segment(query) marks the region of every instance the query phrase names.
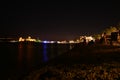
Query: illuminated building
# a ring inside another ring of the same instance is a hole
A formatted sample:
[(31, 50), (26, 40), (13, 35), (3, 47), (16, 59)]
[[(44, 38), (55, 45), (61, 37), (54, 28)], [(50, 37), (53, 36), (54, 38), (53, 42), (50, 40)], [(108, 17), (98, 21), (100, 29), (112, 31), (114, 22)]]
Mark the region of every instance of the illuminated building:
[(25, 39), (21, 37), (19, 38), (19, 42), (27, 41), (31, 41), (35, 42), (36, 40), (37, 39), (32, 39), (29, 35), (28, 38)]
[(21, 36), (19, 39), (19, 42), (25, 41), (25, 38), (24, 40)]
[(32, 39), (29, 35), (27, 39), (26, 37), (26, 41), (31, 41), (35, 42), (36, 40), (37, 39)]
[(87, 43), (91, 41), (95, 41), (95, 39), (91, 36), (80, 36), (80, 42), (84, 42), (84, 38), (86, 40), (86, 44)]

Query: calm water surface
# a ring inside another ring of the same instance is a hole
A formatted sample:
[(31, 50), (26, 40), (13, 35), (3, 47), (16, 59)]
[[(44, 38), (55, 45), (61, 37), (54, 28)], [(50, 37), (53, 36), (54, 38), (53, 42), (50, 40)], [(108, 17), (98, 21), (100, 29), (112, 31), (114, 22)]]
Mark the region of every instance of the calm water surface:
[(2, 42), (1, 41), (0, 45), (2, 64), (2, 68), (1, 68), (4, 72), (3, 74), (5, 78), (6, 76), (9, 77), (14, 76), (21, 77), (21, 76), (26, 74), (33, 70), (34, 70), (48, 61), (55, 58), (56, 56), (60, 56), (59, 55), (68, 51), (72, 48), (70, 47), (75, 45), (67, 44), (56, 44), (58, 43), (51, 44), (41, 43), (27, 42), (11, 43), (6, 42), (8, 43)]

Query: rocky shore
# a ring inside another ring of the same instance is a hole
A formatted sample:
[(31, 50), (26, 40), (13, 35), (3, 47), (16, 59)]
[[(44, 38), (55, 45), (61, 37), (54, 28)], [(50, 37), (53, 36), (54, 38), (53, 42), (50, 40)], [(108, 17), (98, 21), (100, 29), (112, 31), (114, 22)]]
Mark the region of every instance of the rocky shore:
[(76, 45), (76, 47), (72, 49), (72, 50), (68, 52), (63, 54), (55, 59), (54, 59), (49, 62), (48, 62), (46, 66), (38, 70), (32, 72), (27, 76), (23, 79), (26, 80), (119, 80), (120, 78), (120, 46), (116, 46), (100, 45), (93, 45), (87, 46), (89, 45), (84, 46), (80, 45)]

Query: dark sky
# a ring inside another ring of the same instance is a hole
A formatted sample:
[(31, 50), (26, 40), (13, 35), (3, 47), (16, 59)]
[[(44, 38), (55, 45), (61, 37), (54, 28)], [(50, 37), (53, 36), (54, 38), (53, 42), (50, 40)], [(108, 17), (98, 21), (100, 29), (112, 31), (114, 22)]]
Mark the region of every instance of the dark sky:
[(120, 10), (119, 3), (110, 1), (108, 2), (86, 2), (88, 1), (82, 2), (46, 2), (48, 1), (44, 2), (27, 1), (21, 2), (22, 1), (17, 2), (13, 2), (9, 1), (11, 2), (3, 2), (1, 8), (1, 21), (2, 21), (0, 29), (0, 37), (21, 37), (19, 36), (25, 37), (30, 36), (36, 38), (38, 37), (39, 38), (43, 40), (58, 40), (73, 39), (78, 37), (81, 35), (90, 35), (99, 33), (107, 27), (117, 25), (117, 24), (120, 20)]

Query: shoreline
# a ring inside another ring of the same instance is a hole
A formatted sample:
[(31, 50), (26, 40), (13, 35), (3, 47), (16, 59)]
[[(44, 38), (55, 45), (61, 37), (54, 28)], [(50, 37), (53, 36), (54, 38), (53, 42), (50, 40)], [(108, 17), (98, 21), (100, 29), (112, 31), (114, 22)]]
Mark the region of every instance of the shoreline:
[[(86, 67), (92, 65), (95, 67), (96, 67), (95, 65), (99, 66), (105, 64), (110, 65), (110, 67), (112, 63), (111, 63), (112, 61), (116, 68), (118, 64), (119, 66), (120, 64), (119, 65), (120, 59), (120, 46), (116, 46), (100, 45), (94, 45), (86, 46), (80, 45), (76, 45), (76, 47), (75, 47), (69, 51), (61, 55), (56, 57), (56, 58), (51, 60), (46, 63), (45, 64), (44, 66), (34, 71), (30, 72), (31, 73), (24, 77), (23, 78), (22, 80), (38, 80), (43, 77), (41, 76), (42, 75), (50, 70), (49, 68), (55, 69), (57, 70), (55, 71), (62, 72), (58, 70), (60, 69), (56, 69), (56, 68), (57, 66), (63, 70), (64, 70), (64, 66), (66, 65), (66, 68), (72, 67), (73, 65), (77, 67), (79, 64), (79, 66), (81, 65), (85, 65)], [(56, 78), (53, 80), (57, 80), (58, 75), (55, 76), (51, 78)], [(51, 74), (55, 72), (54, 71), (53, 69), (51, 73)], [(71, 68), (71, 70), (75, 70), (75, 68)], [(45, 77), (44, 75), (44, 78), (47, 78), (47, 74)], [(103, 68), (104, 71), (104, 66), (102, 66)], [(89, 68), (92, 69), (92, 67)], [(65, 72), (63, 71), (62, 71), (63, 73)]]

